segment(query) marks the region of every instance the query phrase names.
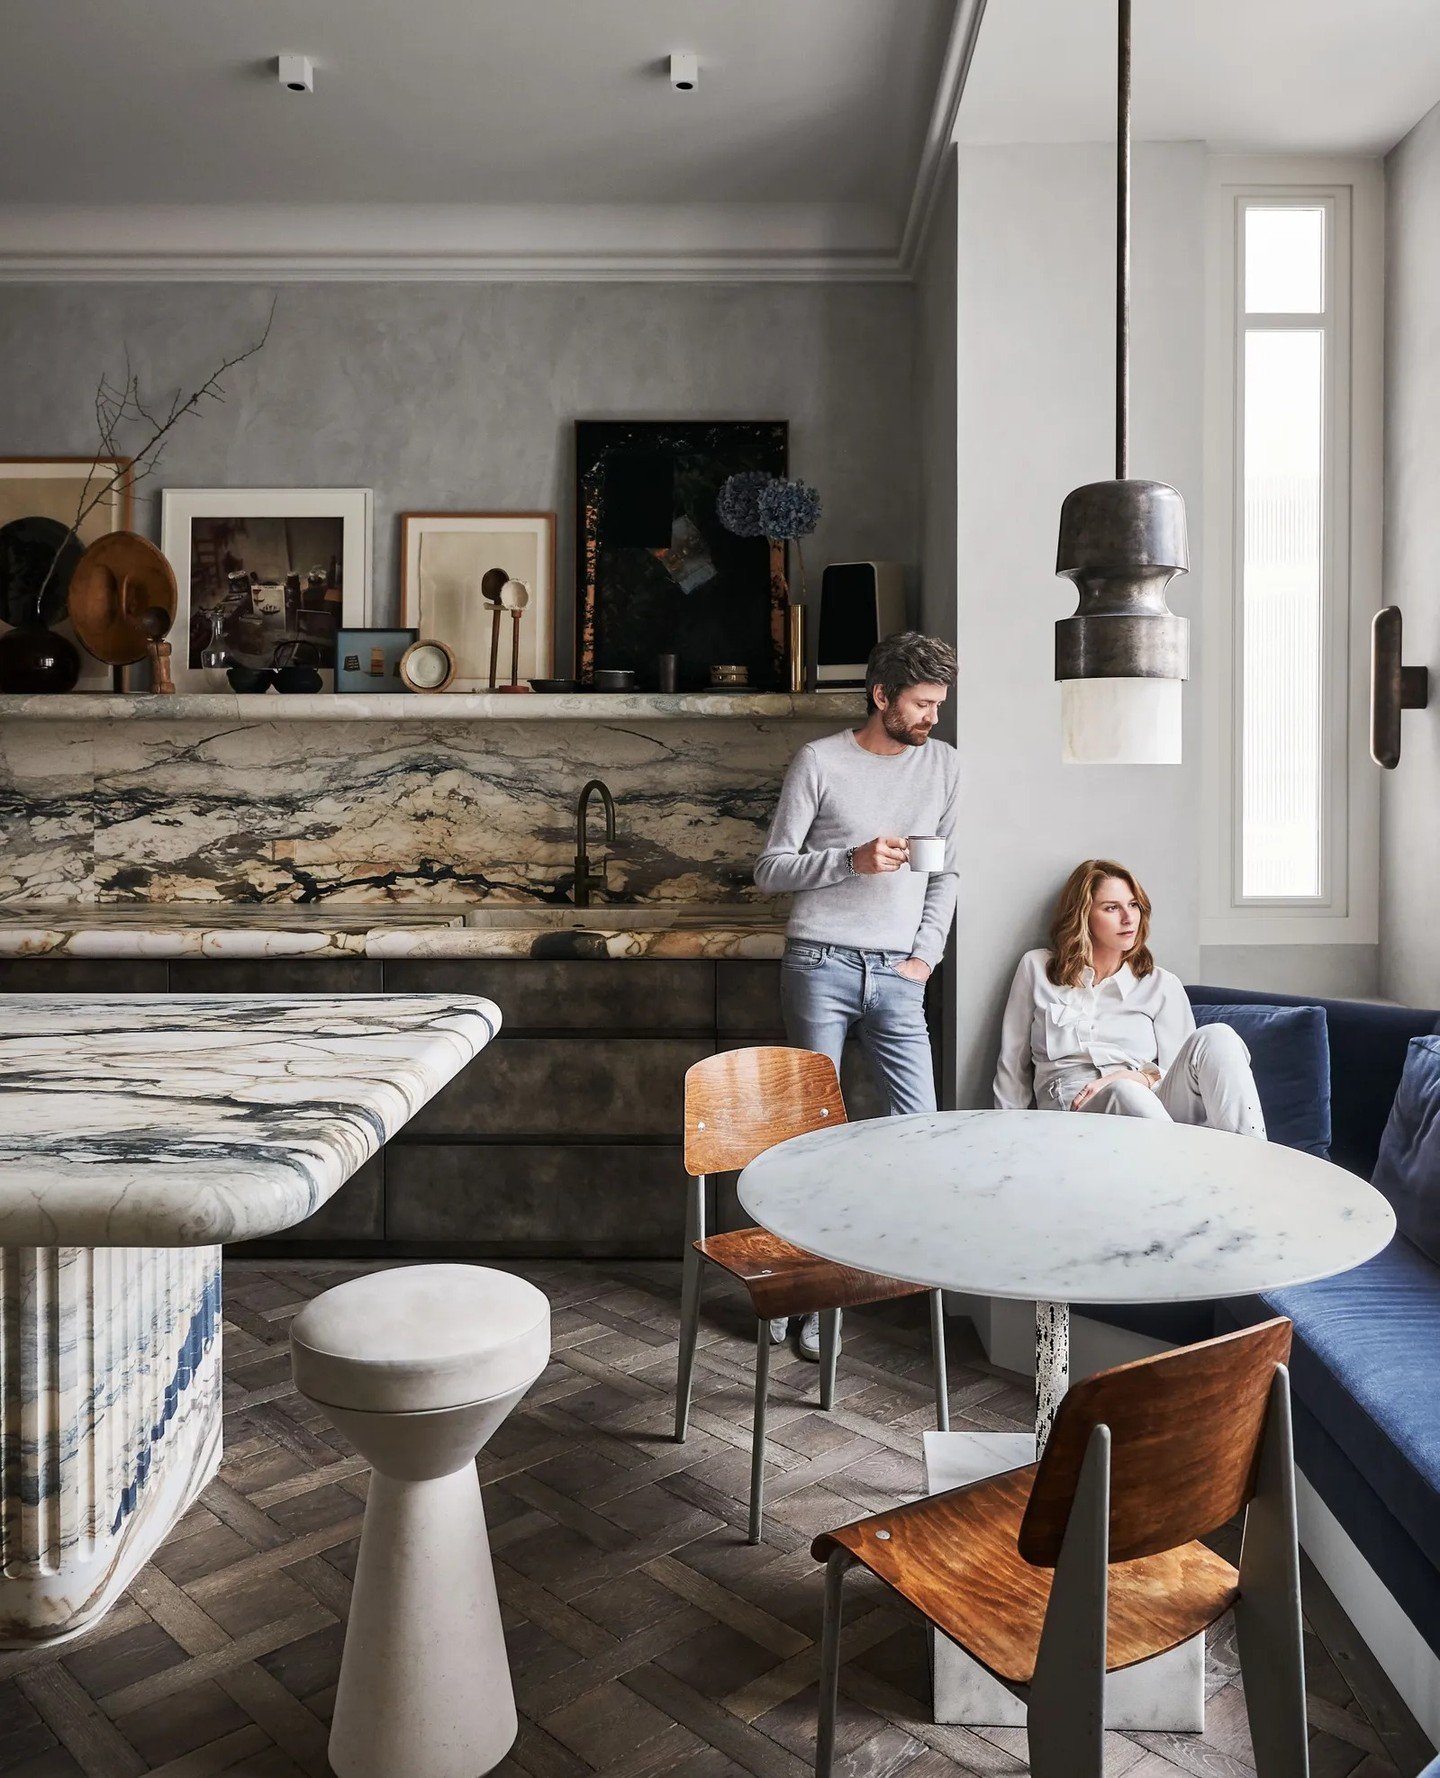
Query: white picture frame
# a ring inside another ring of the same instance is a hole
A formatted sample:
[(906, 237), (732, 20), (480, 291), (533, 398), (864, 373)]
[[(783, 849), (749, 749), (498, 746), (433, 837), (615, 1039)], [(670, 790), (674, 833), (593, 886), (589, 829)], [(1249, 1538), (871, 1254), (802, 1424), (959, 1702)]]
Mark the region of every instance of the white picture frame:
[[(373, 494), (363, 488), (166, 488), (161, 495), (161, 548), (175, 572), (179, 592), (173, 636), (172, 674), (177, 691), (214, 691), (196, 657), (209, 636), (209, 625), (192, 624), (192, 615), (224, 603), (232, 606), (224, 638), (233, 659), (243, 665), (271, 666), (276, 648), (286, 641), (301, 643), (295, 664), (319, 664), (324, 689), (334, 691), (334, 642), (339, 629), (366, 626), (370, 617), (373, 538)], [(251, 603), (242, 610), (236, 603), (233, 587), (244, 572), (252, 577)]]
[[(473, 512), (408, 512), (401, 515), (401, 624), (416, 629), (420, 640), (445, 642), (455, 657), (455, 674), (447, 689), (453, 692), (482, 692), (490, 689), (490, 664), (495, 660), (498, 689), (508, 689), (513, 661), (521, 691), (530, 679), (554, 677), (556, 515), (552, 512), (477, 513)], [(525, 585), (529, 596), (517, 623), (512, 610), (500, 609), (480, 591), (486, 572), (497, 568)]]

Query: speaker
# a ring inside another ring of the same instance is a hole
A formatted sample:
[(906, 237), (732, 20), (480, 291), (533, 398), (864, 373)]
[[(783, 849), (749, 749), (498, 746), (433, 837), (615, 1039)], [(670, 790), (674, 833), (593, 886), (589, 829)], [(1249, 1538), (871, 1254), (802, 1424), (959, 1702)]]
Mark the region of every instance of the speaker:
[(880, 639), (907, 628), (903, 566), (894, 562), (858, 562), (830, 564), (823, 571), (817, 641), (817, 686), (821, 689), (864, 685), (867, 658)]

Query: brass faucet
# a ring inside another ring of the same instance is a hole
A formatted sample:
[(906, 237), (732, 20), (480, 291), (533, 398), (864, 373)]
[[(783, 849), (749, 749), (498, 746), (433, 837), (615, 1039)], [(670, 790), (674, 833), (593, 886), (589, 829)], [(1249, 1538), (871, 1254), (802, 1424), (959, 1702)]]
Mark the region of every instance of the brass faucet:
[(607, 786), (600, 779), (590, 779), (579, 793), (576, 817), (576, 846), (573, 899), (576, 907), (590, 906), (591, 889), (604, 889), (606, 885), (604, 867), (597, 872), (591, 871), (587, 848), (586, 824), (589, 799), (592, 792), (598, 792), (604, 805), (607, 843), (613, 845), (616, 836), (614, 800)]

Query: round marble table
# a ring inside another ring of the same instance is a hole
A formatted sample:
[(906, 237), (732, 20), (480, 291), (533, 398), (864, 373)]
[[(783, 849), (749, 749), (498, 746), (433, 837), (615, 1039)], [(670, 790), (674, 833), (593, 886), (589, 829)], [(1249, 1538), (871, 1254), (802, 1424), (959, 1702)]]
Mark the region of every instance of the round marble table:
[(1349, 1269), (1379, 1252), (1394, 1234), (1394, 1215), (1381, 1193), (1340, 1167), (1283, 1146), (1211, 1130), (1148, 1120), (1029, 1111), (933, 1112), (858, 1122), (794, 1138), (761, 1154), (739, 1176), (740, 1202), (760, 1225), (823, 1258), (914, 1282), (966, 1293), (1037, 1301), (1037, 1439), (1041, 1448), (1068, 1382), (1068, 1306), (1072, 1303), (1160, 1303), (1226, 1298), (1313, 1280)]

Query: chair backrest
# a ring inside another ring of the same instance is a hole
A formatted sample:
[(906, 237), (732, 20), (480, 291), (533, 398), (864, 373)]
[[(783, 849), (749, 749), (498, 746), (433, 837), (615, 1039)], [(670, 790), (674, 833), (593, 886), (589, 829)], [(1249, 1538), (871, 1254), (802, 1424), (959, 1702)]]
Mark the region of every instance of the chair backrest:
[(1113, 1563), (1159, 1553), (1197, 1539), (1232, 1518), (1252, 1497), (1275, 1369), (1288, 1361), (1292, 1322), (1280, 1317), (1230, 1335), (1149, 1357), (1084, 1378), (1063, 1398), (1038, 1470), (1019, 1534), (1019, 1553), (1034, 1565), (1055, 1566), (1091, 1433), (1101, 1423), (1111, 1430), (1110, 1559)]
[(827, 1056), (806, 1050), (783, 1047), (750, 1047), (703, 1058), (688, 1069), (684, 1083), (684, 1162), (686, 1173), (696, 1176), (742, 1168), (763, 1151), (793, 1136), (846, 1122), (846, 1113), (835, 1066)]

